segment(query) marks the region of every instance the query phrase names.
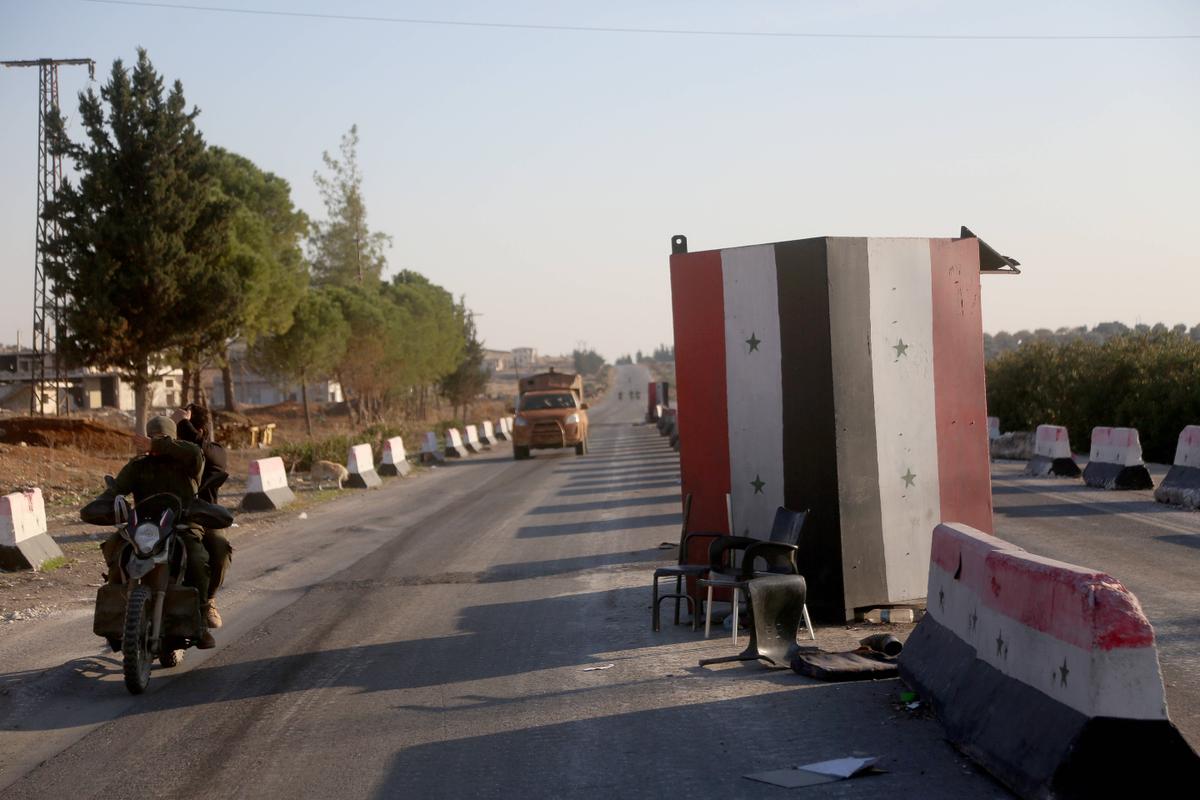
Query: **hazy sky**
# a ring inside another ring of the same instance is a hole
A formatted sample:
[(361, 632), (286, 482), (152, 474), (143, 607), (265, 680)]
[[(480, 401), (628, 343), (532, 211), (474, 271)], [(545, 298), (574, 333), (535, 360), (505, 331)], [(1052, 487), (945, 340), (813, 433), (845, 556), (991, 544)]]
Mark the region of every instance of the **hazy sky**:
[[(964, 223), (1025, 267), (1022, 277), (985, 277), (985, 327), (988, 331), (1120, 321), (1200, 323), (1200, 39), (1078, 41), (766, 38), (522, 30), (260, 16), (57, 0), (0, 0), (0, 58), (93, 57), (101, 80), (118, 56), (131, 63), (140, 44), (168, 80), (181, 79), (208, 141), (239, 152), (291, 182), (296, 203), (315, 217), (323, 213), (311, 176), (350, 125), (358, 123), (370, 223), (395, 237), (390, 269), (415, 268), (457, 294), (465, 294), (489, 347), (532, 346), (557, 353), (584, 341), (609, 357), (672, 340), (667, 259), (670, 235), (684, 232), (696, 250), (821, 235), (953, 236)], [(213, 6), (369, 16), (610, 27), (876, 34), (1200, 34), (1200, 2), (990, 2), (831, 0), (827, 2), (480, 2), (214, 0)], [(0, 69), (0, 341), (27, 340), (31, 323), (37, 112), (37, 71)], [(76, 93), (87, 84), (85, 68), (61, 70), (62, 105), (77, 120)]]

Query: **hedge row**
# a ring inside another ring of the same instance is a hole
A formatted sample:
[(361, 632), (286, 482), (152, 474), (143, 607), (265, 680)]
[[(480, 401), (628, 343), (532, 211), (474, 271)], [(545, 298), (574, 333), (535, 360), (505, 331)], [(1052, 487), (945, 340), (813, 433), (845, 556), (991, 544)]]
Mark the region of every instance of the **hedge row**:
[(1093, 426), (1118, 426), (1138, 428), (1146, 461), (1171, 463), (1180, 431), (1188, 424), (1200, 424), (1200, 343), (1177, 331), (1157, 331), (1117, 336), (1102, 343), (1079, 341), (1056, 343), (1038, 341), (1027, 343), (986, 363), (988, 413), (1000, 419), (1002, 430), (1032, 430), (1041, 423), (1067, 426), (1075, 451), (1087, 451)]

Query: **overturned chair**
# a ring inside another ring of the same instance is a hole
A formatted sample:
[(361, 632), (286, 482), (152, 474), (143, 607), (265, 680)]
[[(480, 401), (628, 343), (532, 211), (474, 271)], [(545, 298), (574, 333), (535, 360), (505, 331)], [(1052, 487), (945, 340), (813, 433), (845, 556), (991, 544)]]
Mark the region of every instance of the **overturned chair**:
[(699, 666), (737, 661), (763, 661), (773, 667), (790, 667), (792, 659), (798, 648), (797, 636), (801, 626), (806, 620), (806, 585), (803, 577), (795, 574), (771, 574), (746, 580), (744, 590), (748, 596), (752, 619), (748, 648), (736, 655), (699, 660)]

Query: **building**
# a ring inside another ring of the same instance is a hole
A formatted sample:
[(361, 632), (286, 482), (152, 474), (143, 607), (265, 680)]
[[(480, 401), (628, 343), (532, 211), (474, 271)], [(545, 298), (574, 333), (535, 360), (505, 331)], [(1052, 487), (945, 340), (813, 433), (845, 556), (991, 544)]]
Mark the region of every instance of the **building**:
[(486, 373), (493, 374), (512, 369), (514, 364), (514, 357), (512, 352), (499, 350), (485, 350), (483, 360), (483, 368)]
[[(239, 342), (229, 348), (230, 370), (233, 380), (235, 396), (239, 404), (254, 405), (272, 405), (285, 402), (301, 402), (302, 395), (299, 383), (279, 383), (254, 370), (246, 358), (246, 346)], [(345, 401), (340, 383), (330, 380), (310, 382), (307, 387), (308, 398), (311, 403), (336, 403)], [(212, 388), (209, 396), (211, 404), (216, 407), (222, 406), (224, 401), (224, 379), (220, 370), (212, 370)]]
[(512, 348), (513, 367), (520, 369), (536, 366), (538, 359), (538, 355), (535, 348), (525, 347)]
[[(47, 413), (58, 413), (61, 404), (63, 411), (92, 410), (107, 407), (127, 411), (134, 411), (135, 397), (132, 384), (115, 370), (95, 367), (82, 367), (66, 369), (59, 383), (54, 382), (54, 353), (44, 354), (47, 391), (41, 408)], [(29, 349), (11, 348), (0, 353), (0, 406), (10, 411), (27, 412), (30, 408), (30, 395), (33, 384), (34, 352)], [(150, 408), (168, 408), (176, 406), (182, 398), (182, 371), (177, 367), (170, 366), (162, 368), (160, 375), (150, 384), (148, 402)]]

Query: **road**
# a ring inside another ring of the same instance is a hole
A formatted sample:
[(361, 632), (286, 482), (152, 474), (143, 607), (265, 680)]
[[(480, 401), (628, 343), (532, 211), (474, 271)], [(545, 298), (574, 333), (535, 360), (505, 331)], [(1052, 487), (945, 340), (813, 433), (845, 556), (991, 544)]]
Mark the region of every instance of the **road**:
[[(594, 407), (591, 454), (540, 452), (531, 461), (513, 462), (507, 445), (417, 477), (330, 503), (288, 529), (253, 539), (240, 548), (222, 608), (227, 622), (214, 652), (191, 652), (176, 676), (157, 671), (148, 694), (132, 699), (120, 684), (118, 660), (100, 650), (84, 613), (54, 622), (0, 657), (0, 795), (5, 798), (165, 797), (528, 798), (680, 796), (765, 797), (784, 791), (744, 779), (743, 773), (856, 754), (879, 756), (887, 774), (804, 791), (807, 797), (1007, 797), (1007, 793), (952, 750), (935, 721), (896, 708), (897, 681), (833, 686), (749, 664), (700, 670), (697, 659), (734, 651), (725, 635), (705, 640), (685, 626), (649, 630), (650, 572), (673, 556), (659, 544), (678, 541), (678, 460), (652, 427), (640, 424), (648, 375), (642, 367), (622, 367), (609, 399)], [(821, 628), (818, 643), (845, 646), (857, 633)]]
[[(1119, 580), (1136, 595), (1155, 629), (1170, 715), (1193, 746), (1200, 750), (1200, 514), (1155, 503), (1152, 491), (1106, 491), (1089, 488), (1077, 479), (1021, 477), (1022, 464), (996, 462), (993, 466), (994, 521), (997, 535), (1037, 554), (1102, 570)], [(1156, 485), (1166, 471), (1164, 467), (1151, 466)]]

